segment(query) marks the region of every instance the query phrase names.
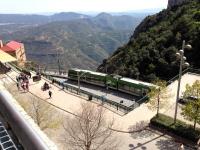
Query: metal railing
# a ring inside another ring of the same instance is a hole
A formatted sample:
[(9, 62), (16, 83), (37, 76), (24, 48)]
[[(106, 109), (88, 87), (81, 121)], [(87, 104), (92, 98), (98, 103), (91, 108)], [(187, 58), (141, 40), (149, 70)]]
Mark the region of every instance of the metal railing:
[[(192, 68), (188, 68), (186, 69), (182, 72), (182, 76), (187, 73), (193, 73), (200, 74), (200, 69)], [(179, 75), (178, 73), (176, 76), (170, 79), (167, 83), (167, 85), (171, 84), (173, 82), (178, 79)]]
[[(178, 74), (172, 78), (171, 79), (167, 81), (167, 86), (179, 78), (179, 74)], [(188, 68), (182, 71), (182, 75), (186, 74), (191, 68)]]
[[(117, 109), (115, 110), (120, 111), (126, 114), (127, 113), (131, 111), (132, 109), (133, 111), (132, 107), (129, 107), (116, 102), (109, 99), (105, 97), (100, 96), (84, 90), (80, 88), (79, 95), (88, 99), (89, 100), (94, 100), (102, 104), (106, 104), (111, 107)], [(78, 87), (77, 87), (70, 85), (64, 84), (61, 82), (53, 78), (52, 76), (44, 74), (43, 72), (42, 74), (43, 76), (51, 81), (54, 80), (54, 83), (71, 92), (72, 93), (77, 94), (78, 92)]]
[[(1, 90), (0, 93), (0, 111), (3, 116), (10, 126), (22, 145), (25, 149), (34, 150), (49, 150), (51, 149), (45, 141), (40, 137), (37, 131), (33, 129), (24, 117), (22, 117), (21, 112), (14, 104), (13, 106), (14, 101), (13, 98), (8, 91), (4, 90)], [(52, 150), (54, 149), (53, 147)]]
[[(130, 107), (129, 105), (129, 107), (117, 102), (111, 100), (105, 97), (99, 96), (90, 92), (86, 91), (82, 89), (80, 89), (80, 91), (79, 95), (86, 98), (86, 99), (90, 100), (94, 100), (100, 103), (105, 104), (106, 104), (111, 107), (117, 109), (115, 110), (120, 111), (126, 114), (127, 113), (131, 111), (140, 106), (140, 105), (148, 100), (148, 96), (146, 95), (140, 99), (135, 101)], [(51, 75), (44, 73), (46, 72), (41, 72), (41, 73), (43, 76), (51, 81), (54, 80), (54, 84), (55, 82), (57, 85), (62, 87), (67, 90), (71, 92), (71, 93), (78, 94), (78, 87), (73, 86), (71, 85), (63, 84), (62, 82), (55, 79), (52, 77), (62, 77), (67, 79), (67, 76), (57, 75)], [(199, 69), (188, 68), (183, 71), (182, 75), (189, 72), (193, 73), (200, 74), (200, 69)], [(167, 85), (171, 84), (173, 82), (178, 79), (178, 75), (176, 75), (176, 76), (170, 79), (167, 83)], [(11, 64), (11, 65), (19, 71), (20, 71), (24, 70), (15, 65)], [(31, 70), (34, 71), (38, 71), (36, 70)]]

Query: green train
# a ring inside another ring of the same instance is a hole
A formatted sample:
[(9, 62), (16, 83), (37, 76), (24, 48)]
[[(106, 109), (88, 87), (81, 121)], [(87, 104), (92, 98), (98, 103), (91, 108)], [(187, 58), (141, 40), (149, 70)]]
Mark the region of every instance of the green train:
[(86, 70), (78, 69), (70, 69), (68, 72), (68, 79), (75, 80), (77, 81), (79, 76), (79, 80), (82, 82), (83, 82), (100, 86), (112, 89), (117, 90), (134, 95), (138, 96), (142, 96), (146, 95), (147, 92), (149, 92), (150, 88), (156, 85), (149, 83), (136, 80), (135, 80), (117, 75), (110, 75), (103, 73)]

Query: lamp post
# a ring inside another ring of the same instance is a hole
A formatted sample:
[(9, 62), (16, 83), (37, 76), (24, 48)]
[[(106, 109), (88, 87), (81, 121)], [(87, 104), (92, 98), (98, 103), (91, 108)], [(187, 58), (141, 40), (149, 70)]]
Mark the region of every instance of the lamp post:
[(157, 112), (156, 116), (158, 117), (160, 106), (160, 92), (161, 90), (159, 86), (157, 98), (158, 102), (157, 108)]
[(186, 62), (186, 57), (184, 55), (184, 50), (185, 48), (190, 49), (193, 47), (190, 45), (185, 45), (185, 40), (183, 40), (182, 45), (182, 49), (178, 51), (180, 52), (176, 53), (177, 56), (180, 57), (180, 61), (179, 74), (178, 83), (177, 94), (176, 99), (175, 110), (174, 119), (174, 123), (176, 123), (177, 116), (178, 106), (179, 96), (180, 90), (180, 86), (182, 73), (182, 69), (183, 65), (187, 66), (188, 68), (189, 64), (189, 63)]

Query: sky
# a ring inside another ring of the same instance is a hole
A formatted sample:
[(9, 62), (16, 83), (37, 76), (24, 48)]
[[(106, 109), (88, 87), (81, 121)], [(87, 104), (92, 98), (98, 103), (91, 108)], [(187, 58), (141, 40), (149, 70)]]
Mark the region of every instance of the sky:
[(97, 12), (119, 12), (134, 11), (146, 9), (163, 9), (167, 7), (167, 1), (169, 0), (0, 0), (0, 13), (22, 13), (29, 14), (45, 12)]

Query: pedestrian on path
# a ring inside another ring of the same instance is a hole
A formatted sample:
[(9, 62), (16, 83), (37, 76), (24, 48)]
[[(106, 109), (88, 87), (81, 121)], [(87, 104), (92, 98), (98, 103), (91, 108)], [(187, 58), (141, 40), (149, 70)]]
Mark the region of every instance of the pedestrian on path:
[(182, 142), (178, 148), (178, 150), (184, 150), (184, 144), (183, 146)]
[(18, 89), (19, 90), (20, 90), (20, 86), (18, 81), (16, 84)]
[(16, 81), (19, 82), (19, 78), (20, 77), (16, 76)]
[(29, 91), (29, 85), (26, 81), (25, 86), (26, 90)]
[(65, 88), (64, 83), (62, 83), (62, 90), (66, 89)]
[(199, 140), (197, 142), (197, 150), (200, 150), (200, 137)]
[(52, 83), (53, 85), (55, 81), (55, 80), (53, 78)]
[(49, 98), (53, 97), (52, 96), (52, 93), (49, 89), (48, 95), (49, 93)]

